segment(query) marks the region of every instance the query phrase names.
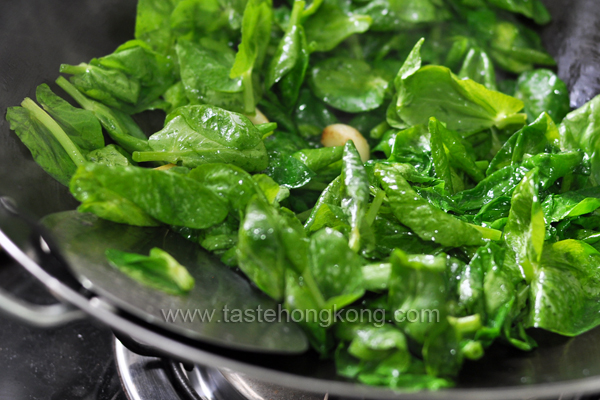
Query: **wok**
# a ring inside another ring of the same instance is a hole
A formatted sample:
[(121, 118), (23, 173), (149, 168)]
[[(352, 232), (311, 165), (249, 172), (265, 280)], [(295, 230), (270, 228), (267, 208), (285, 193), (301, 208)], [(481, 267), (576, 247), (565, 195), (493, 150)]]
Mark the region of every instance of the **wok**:
[[(525, 353), (501, 346), (492, 346), (482, 361), (467, 363), (460, 375), (457, 388), (433, 393), (400, 394), (386, 389), (369, 387), (337, 378), (331, 362), (321, 361), (311, 351), (300, 355), (258, 354), (251, 349), (239, 350), (214, 342), (201, 341), (156, 324), (124, 308), (115, 300), (88, 290), (64, 267), (65, 263), (52, 237), (37, 228), (32, 222), (52, 213), (73, 209), (78, 205), (65, 188), (45, 174), (33, 161), (28, 151), (10, 131), (3, 117), (0, 121), (0, 198), (0, 245), (53, 293), (60, 302), (53, 306), (38, 306), (27, 304), (0, 291), (0, 309), (27, 322), (43, 326), (56, 326), (84, 316), (89, 316), (111, 327), (124, 342), (140, 353), (164, 354), (186, 361), (235, 370), (261, 380), (295, 388), (352, 398), (479, 399), (535, 398), (600, 391), (600, 330), (596, 329), (572, 339), (541, 332), (532, 332), (540, 344), (540, 349)], [(74, 2), (63, 0), (24, 0), (17, 2), (0, 2), (0, 111), (19, 103), (25, 96), (33, 96), (37, 84), (54, 82), (60, 63), (76, 64), (111, 52), (121, 43), (133, 36), (135, 0), (81, 0)], [(550, 0), (546, 3), (555, 20), (542, 31), (544, 41), (551, 54), (557, 59), (559, 76), (569, 85), (572, 107), (581, 105), (600, 91), (600, 74), (598, 46), (600, 35), (600, 4), (593, 0)], [(152, 121), (141, 119), (142, 128), (151, 126)], [(41, 234), (46, 242), (38, 240)]]

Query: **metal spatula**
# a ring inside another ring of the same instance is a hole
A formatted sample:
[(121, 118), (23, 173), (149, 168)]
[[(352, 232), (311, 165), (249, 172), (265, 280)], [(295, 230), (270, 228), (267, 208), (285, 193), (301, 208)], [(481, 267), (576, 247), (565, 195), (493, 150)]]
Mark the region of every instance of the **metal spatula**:
[[(307, 339), (299, 327), (287, 317), (281, 306), (252, 286), (248, 281), (195, 244), (166, 228), (141, 228), (105, 221), (91, 214), (69, 211), (48, 215), (42, 222), (61, 251), (74, 275), (85, 288), (99, 295), (115, 306), (146, 321), (190, 338), (216, 345), (243, 350), (277, 353), (300, 353), (308, 348)], [(181, 296), (171, 295), (141, 284), (111, 267), (105, 256), (107, 248), (147, 255), (151, 247), (158, 247), (168, 252), (187, 268), (196, 281), (194, 289), (186, 295)]]

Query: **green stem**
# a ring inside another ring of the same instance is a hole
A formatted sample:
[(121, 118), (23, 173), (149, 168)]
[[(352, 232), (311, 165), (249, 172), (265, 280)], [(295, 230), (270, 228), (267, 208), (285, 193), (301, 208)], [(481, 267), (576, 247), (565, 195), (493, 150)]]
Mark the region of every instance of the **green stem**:
[(32, 100), (27, 98), (20, 104), (26, 109), (30, 111), (34, 117), (44, 125), (52, 134), (67, 153), (76, 166), (80, 166), (86, 164), (86, 160), (77, 147), (71, 140), (61, 127), (41, 108)]
[(325, 300), (316, 283), (312, 275), (311, 271), (307, 268), (302, 275), (303, 281), (306, 286), (309, 290), (318, 304), (319, 308), (323, 308), (325, 304)]
[(499, 129), (503, 129), (510, 125), (523, 125), (525, 124), (527, 119), (527, 115), (522, 113), (518, 114), (515, 114), (510, 116), (506, 116), (498, 120), (496, 120), (496, 124), (495, 124)]
[(68, 94), (82, 107), (87, 110), (93, 110), (92, 104), (79, 90), (66, 79), (61, 76), (56, 80), (57, 85), (60, 87)]
[(371, 138), (376, 139), (381, 139), (386, 132), (391, 128), (389, 124), (385, 121), (381, 123), (380, 123), (369, 132)]
[(166, 161), (165, 156), (169, 157), (170, 153), (169, 152), (161, 151), (134, 151), (132, 154), (132, 159), (137, 162), (161, 161)]
[(293, 5), (293, 9), (292, 9), (288, 27), (288, 32), (296, 25), (300, 24), (300, 20), (303, 15), (306, 2), (302, 0), (296, 0)]
[(323, 2), (323, 0), (313, 0), (313, 1), (309, 7), (305, 9), (302, 15), (302, 20), (305, 21), (305, 20), (316, 12)]
[(249, 115), (254, 115), (255, 111), (254, 93), (252, 79), (252, 68), (242, 75), (244, 103), (244, 112)]
[(372, 225), (381, 206), (385, 197), (385, 191), (376, 187), (376, 194), (374, 199), (365, 217), (365, 220), (369, 226)]
[(254, 126), (257, 128), (261, 135), (269, 134), (273, 132), (278, 127), (277, 123), (273, 122), (269, 122), (271, 123), (267, 123), (256, 125)]
[(362, 267), (363, 283), (364, 287), (368, 290), (375, 291), (379, 291), (388, 289), (388, 285), (392, 267), (390, 263), (379, 263), (375, 264), (369, 264)]
[(469, 225), (477, 230), (481, 233), (483, 238), (486, 239), (497, 241), (501, 239), (502, 235), (502, 231), (473, 224), (467, 224)]
[(64, 73), (72, 75), (81, 74), (85, 73), (87, 70), (90, 64), (82, 63), (78, 65), (61, 64), (59, 71), (60, 73)]
[(479, 314), (471, 315), (459, 318), (452, 317), (448, 317), (449, 321), (459, 332), (463, 333), (471, 333), (475, 332), (482, 327), (481, 318)]

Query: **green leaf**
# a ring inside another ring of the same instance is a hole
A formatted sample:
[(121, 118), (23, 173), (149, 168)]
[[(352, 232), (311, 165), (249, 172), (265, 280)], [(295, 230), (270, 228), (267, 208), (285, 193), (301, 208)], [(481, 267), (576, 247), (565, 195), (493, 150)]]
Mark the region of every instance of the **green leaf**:
[(111, 138), (119, 145), (129, 152), (138, 151), (143, 151), (149, 149), (146, 136), (132, 118), (128, 115), (120, 111), (112, 109), (101, 103), (88, 98), (81, 93), (69, 82), (64, 77), (59, 77), (55, 82), (72, 97), (82, 107), (86, 110), (93, 112), (95, 116), (100, 122)]
[(504, 144), (491, 161), (487, 171), (488, 175), (508, 165), (516, 165), (521, 163), (525, 157), (541, 153), (554, 151), (558, 148), (559, 138), (558, 129), (548, 114), (542, 113), (535, 121), (513, 134)]
[(125, 274), (143, 284), (163, 291), (169, 294), (180, 295), (184, 294), (192, 290), (195, 284), (194, 278), (189, 273), (185, 267), (177, 262), (173, 257), (166, 252), (158, 248), (151, 248), (149, 256), (147, 256), (110, 249), (106, 250), (106, 256), (111, 265)]
[(546, 24), (551, 21), (551, 16), (550, 14), (544, 5), (540, 0), (486, 0), (491, 4), (499, 8), (523, 15), (534, 20), (536, 23), (541, 25)]
[(430, 204), (413, 190), (400, 173), (392, 166), (376, 165), (375, 173), (387, 195), (394, 214), (399, 221), (413, 230), (422, 240), (434, 242), (449, 247), (457, 247), (465, 245), (480, 245), (484, 242), (481, 234), (473, 227)]
[(532, 306), (529, 321), (530, 326), (541, 328), (566, 336), (576, 336), (597, 326), (600, 322), (600, 306), (598, 302), (598, 284), (600, 277), (598, 270), (600, 259), (600, 253), (591, 246), (577, 240), (565, 240), (545, 246), (544, 251), (539, 268), (535, 272), (531, 285), (529, 301)]
[(330, 323), (329, 321), (320, 321), (315, 312), (321, 310), (323, 299), (312, 280), (306, 280), (304, 276), (293, 270), (287, 270), (285, 276), (285, 307), (291, 314), (296, 310), (301, 311), (296, 320), (304, 329), (307, 334), (312, 347), (321, 354), (327, 354), (333, 345), (330, 336), (327, 335), (327, 329)]
[[(91, 61), (92, 64), (103, 67), (109, 71), (115, 70), (124, 73), (130, 81), (138, 81), (140, 86), (138, 99), (134, 104), (133, 112), (135, 113), (154, 108), (157, 100), (167, 89), (175, 83), (175, 67), (171, 58), (162, 55), (152, 50), (144, 41), (133, 40), (125, 43), (117, 48), (114, 53)], [(101, 97), (97, 99), (110, 106), (115, 106), (123, 111), (127, 111), (128, 107), (122, 107), (118, 101), (114, 104), (105, 102)], [(103, 90), (95, 82), (89, 97), (96, 97), (92, 94), (98, 89)]]
[(379, 32), (386, 31), (405, 30), (416, 27), (416, 24), (423, 24), (442, 21), (448, 18), (449, 14), (442, 3), (432, 0), (374, 0), (355, 10), (356, 14), (362, 14), (370, 16), (373, 21), (370, 30)]
[(117, 222), (141, 226), (158, 226), (158, 221), (167, 224), (198, 229), (207, 228), (224, 220), (228, 212), (226, 203), (209, 189), (200, 183), (183, 175), (166, 171), (154, 170), (131, 166), (124, 167), (118, 166), (111, 167), (98, 164), (87, 164), (78, 169), (71, 181), (70, 190), (74, 197), (82, 203), (78, 210), (82, 212), (91, 212), (105, 219)]
[(126, 112), (132, 110), (134, 105), (138, 102), (140, 91), (140, 83), (138, 79), (128, 76), (119, 70), (109, 69), (84, 63), (75, 66), (64, 64), (60, 65), (60, 72), (73, 75), (70, 79), (71, 83), (80, 91), (87, 96), (103, 103), (111, 107), (119, 109)]
[(154, 50), (162, 54), (169, 54), (177, 38), (181, 36), (196, 39), (211, 34), (228, 33), (232, 30), (239, 30), (246, 1), (241, 0), (138, 0), (135, 30), (135, 38), (143, 41), (150, 45)]
[(313, 137), (321, 134), (323, 130), (326, 126), (334, 124), (338, 122), (337, 118), (327, 107), (324, 102), (318, 99), (307, 89), (302, 89), (294, 113), (294, 121), (300, 134), (304, 137)]
[(426, 124), (429, 118), (433, 116), (442, 121), (446, 122), (448, 129), (459, 132), (464, 136), (479, 132), (494, 126), (501, 128), (514, 124), (523, 124), (526, 118), (525, 114), (517, 114), (523, 107), (523, 103), (519, 100), (501, 93), (489, 90), (482, 85), (468, 79), (462, 80), (455, 76), (448, 68), (440, 66), (425, 66), (406, 78), (402, 79), (396, 105), (398, 116), (409, 125)]
[(326, 228), (319, 231), (311, 236), (309, 250), (309, 269), (324, 301), (323, 307), (340, 309), (359, 299), (364, 294), (362, 272), (361, 267), (362, 263), (360, 258), (348, 245), (346, 237), (337, 231)]
[(348, 216), (349, 224), (352, 230), (350, 236), (349, 244), (350, 248), (356, 252), (361, 248), (361, 230), (364, 218), (366, 213), (370, 195), (369, 192), (369, 182), (368, 177), (359, 153), (351, 140), (345, 143), (344, 150), (341, 179), (342, 183), (340, 190), (341, 194), (341, 207)]
[(232, 50), (227, 46), (218, 43), (205, 40), (198, 44), (185, 40), (179, 40), (176, 46), (177, 54), (180, 66), (181, 79), (184, 85), (188, 98), (192, 104), (209, 104), (234, 111), (244, 112), (244, 100), (242, 79), (238, 78), (232, 79), (229, 75), (234, 62), (235, 56)]
[(317, 217), (320, 212), (323, 212), (319, 210), (326, 205), (332, 205), (338, 207), (341, 205), (341, 189), (343, 181), (341, 175), (340, 175), (331, 182), (323, 191), (320, 195), (311, 213), (304, 226), (307, 231), (315, 231), (311, 228), (317, 221)]
[(277, 300), (283, 300), (286, 270), (290, 264), (301, 270), (306, 263), (306, 257), (308, 246), (303, 228), (298, 223), (286, 217), (260, 197), (256, 196), (249, 202), (245, 211), (245, 216), (239, 229), (239, 240), (236, 252), (240, 269), (262, 290), (268, 295)]
[(505, 20), (491, 22), (492, 34), (489, 46), (489, 53), (498, 66), (512, 73), (521, 73), (533, 69), (534, 65), (554, 66), (556, 64), (554, 60), (544, 49), (542, 45), (541, 40), (537, 33), (517, 23)]
[(437, 177), (444, 180), (446, 184), (446, 189), (452, 194), (464, 189), (464, 185), (462, 181), (455, 171), (455, 168), (462, 170), (478, 182), (484, 179), (484, 174), (477, 166), (473, 154), (467, 150), (459, 135), (445, 128), (444, 124), (433, 117), (429, 120), (429, 129), (431, 144), (431, 151)]
[(553, 71), (545, 69), (537, 69), (537, 70), (525, 72), (519, 76), (514, 96), (524, 102), (526, 112), (530, 122), (534, 121), (542, 112), (546, 112), (556, 123), (560, 123), (570, 110), (569, 92), (566, 85)]
[(229, 206), (236, 216), (244, 212), (248, 203), (252, 197), (262, 193), (250, 174), (235, 165), (223, 164), (205, 164), (197, 167), (190, 171), (186, 176), (199, 182), (214, 193), (218, 194)]
[(54, 94), (46, 84), (41, 84), (36, 90), (36, 96), (37, 100), (44, 109), (61, 127), (69, 137), (81, 150), (88, 151), (99, 149), (104, 147), (104, 139), (101, 126), (92, 112), (74, 107), (58, 96)]
[(259, 71), (265, 58), (265, 56), (270, 37), (272, 20), (273, 19), (272, 0), (248, 0), (244, 13), (242, 24), (242, 40), (238, 48), (234, 63), (229, 74), (230, 79), (242, 77), (244, 93), (244, 112), (248, 114), (253, 113), (255, 104), (253, 82), (252, 78), (253, 70)]
[(292, 71), (299, 63), (303, 63), (302, 58), (304, 58), (302, 53), (306, 51), (306, 40), (303, 28), (301, 24), (301, 17), (304, 10), (305, 2), (299, 0), (294, 3), (288, 26), (277, 47), (276, 52), (272, 59), (266, 72), (265, 83), (266, 89), (270, 89), (275, 84)]
[(464, 59), (461, 67), (458, 73), (458, 77), (462, 79), (467, 78), (485, 86), (488, 90), (497, 91), (496, 77), (493, 63), (485, 51), (477, 48), (471, 48), (467, 53)]
[(245, 9), (242, 24), (242, 40), (237, 52), (234, 64), (229, 75), (233, 78), (240, 77), (255, 68), (260, 69), (266, 53), (266, 47), (270, 37), (272, 18), (272, 2), (269, 0), (249, 0)]
[(335, 108), (343, 111), (356, 113), (371, 110), (379, 107), (383, 102), (388, 85), (388, 81), (382, 78), (377, 71), (373, 71), (367, 62), (355, 59), (331, 57), (324, 60), (315, 66), (311, 72), (310, 83), (315, 95), (326, 103)]
[(529, 171), (536, 167), (539, 169), (540, 190), (544, 190), (548, 188), (557, 180), (572, 172), (574, 168), (581, 164), (582, 156), (580, 152), (566, 152), (554, 154), (541, 153), (531, 157), (525, 158), (520, 165), (509, 165), (493, 173), (480, 182), (475, 187), (456, 194), (453, 198), (459, 207), (464, 210), (478, 210), (495, 199), (500, 196), (510, 196), (517, 185)]
[(264, 194), (267, 200), (270, 204), (275, 205), (289, 197), (290, 193), (289, 189), (276, 183), (273, 179), (268, 176), (264, 174), (257, 174), (252, 176), (252, 178)]
[(182, 81), (179, 81), (173, 85), (169, 88), (163, 93), (163, 99), (169, 104), (164, 108), (167, 114), (179, 107), (187, 105), (190, 103), (185, 90), (185, 87)]
[(414, 74), (420, 69), (422, 64), (421, 51), (422, 46), (425, 41), (425, 38), (420, 38), (417, 42), (407, 57), (399, 71), (394, 81), (394, 83), (396, 90), (400, 90), (402, 86), (402, 82)]
[(293, 157), (299, 160), (303, 163), (310, 169), (316, 172), (342, 159), (344, 152), (344, 146), (335, 146), (333, 147), (325, 147), (314, 149), (303, 149), (292, 154)]
[(222, 40), (236, 38), (240, 27), (244, 10), (246, 4), (246, 0), (179, 0), (168, 19), (170, 23), (171, 34), (173, 38), (178, 37), (184, 37), (191, 40), (196, 41), (204, 37), (218, 38)]
[(600, 112), (597, 111), (600, 106), (600, 97), (599, 95), (578, 109), (571, 112), (567, 115), (559, 126), (561, 148), (569, 150), (582, 150), (591, 161), (591, 175), (589, 179), (591, 184), (595, 186), (600, 184), (600, 150), (600, 139)]
[(550, 194), (542, 203), (542, 207), (544, 214), (545, 220), (547, 224), (560, 221), (564, 219), (578, 216), (590, 213), (600, 208), (600, 193), (598, 187), (593, 187), (587, 189), (559, 194)]
[(91, 162), (99, 164), (110, 166), (124, 166), (137, 165), (131, 158), (129, 154), (122, 148), (117, 145), (111, 144), (103, 148), (92, 151), (86, 155), (86, 159)]
[(513, 193), (508, 221), (504, 230), (504, 239), (509, 249), (505, 264), (517, 267), (526, 281), (530, 281), (539, 265), (544, 244), (545, 230), (544, 214), (539, 201), (538, 184), (539, 178), (537, 169), (533, 169), (525, 175), (522, 181), (518, 184)]
[(304, 24), (308, 43), (315, 42), (314, 51), (323, 52), (331, 50), (348, 37), (356, 33), (362, 33), (368, 30), (372, 21), (370, 16), (351, 13), (347, 13), (342, 10), (337, 3), (337, 0), (324, 0), (318, 11), (307, 20)]
[(279, 132), (275, 132), (275, 134), (266, 139), (265, 144), (267, 148), (269, 156), (269, 164), (265, 173), (279, 184), (291, 189), (301, 187), (310, 182), (312, 178), (316, 176), (315, 172), (313, 171), (297, 157), (292, 156), (299, 150), (307, 146), (300, 137)]
[(460, 344), (462, 336), (456, 327), (449, 323), (446, 319), (435, 325), (425, 340), (422, 351), (427, 373), (432, 376), (452, 378), (457, 376), (462, 365), (464, 357), (462, 353)]
[[(389, 285), (389, 306), (394, 315), (394, 322), (409, 336), (417, 342), (422, 344), (425, 340), (428, 333), (434, 329), (439, 323), (445, 319), (447, 295), (444, 273), (445, 267), (445, 260), (435, 263), (423, 263), (416, 260), (409, 260), (404, 252), (395, 249), (390, 258), (392, 269)], [(415, 321), (413, 315), (408, 316), (409, 310), (415, 310), (419, 316)]]
[(149, 44), (157, 51), (163, 54), (168, 53), (172, 44), (169, 18), (174, 8), (174, 2), (169, 0), (139, 0), (137, 6), (137, 11), (135, 29), (135, 38), (141, 40)]
[(64, 185), (68, 184), (77, 167), (67, 152), (47, 127), (34, 116), (30, 110), (22, 107), (9, 107), (7, 110), (6, 119), (10, 123), (10, 127), (29, 150), (37, 164), (55, 179)]
[(134, 152), (133, 157), (135, 161), (164, 161), (192, 168), (206, 163), (227, 163), (232, 164), (251, 172), (263, 170), (267, 167), (267, 153), (259, 132), (249, 119), (241, 114), (224, 110), (217, 107), (206, 105), (182, 106), (168, 116), (165, 128), (151, 136), (148, 143), (152, 151)]

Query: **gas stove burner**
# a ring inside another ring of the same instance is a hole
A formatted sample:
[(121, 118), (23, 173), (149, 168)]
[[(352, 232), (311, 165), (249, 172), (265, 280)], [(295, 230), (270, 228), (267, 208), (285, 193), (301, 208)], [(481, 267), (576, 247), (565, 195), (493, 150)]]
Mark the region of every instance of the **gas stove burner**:
[(127, 349), (119, 340), (115, 338), (114, 345), (115, 358), (120, 378), (126, 394), (129, 400), (258, 400), (328, 400), (328, 394), (320, 395), (291, 389), (259, 381), (242, 374), (229, 370), (212, 368), (196, 365), (188, 371), (179, 363), (155, 357), (141, 356)]

